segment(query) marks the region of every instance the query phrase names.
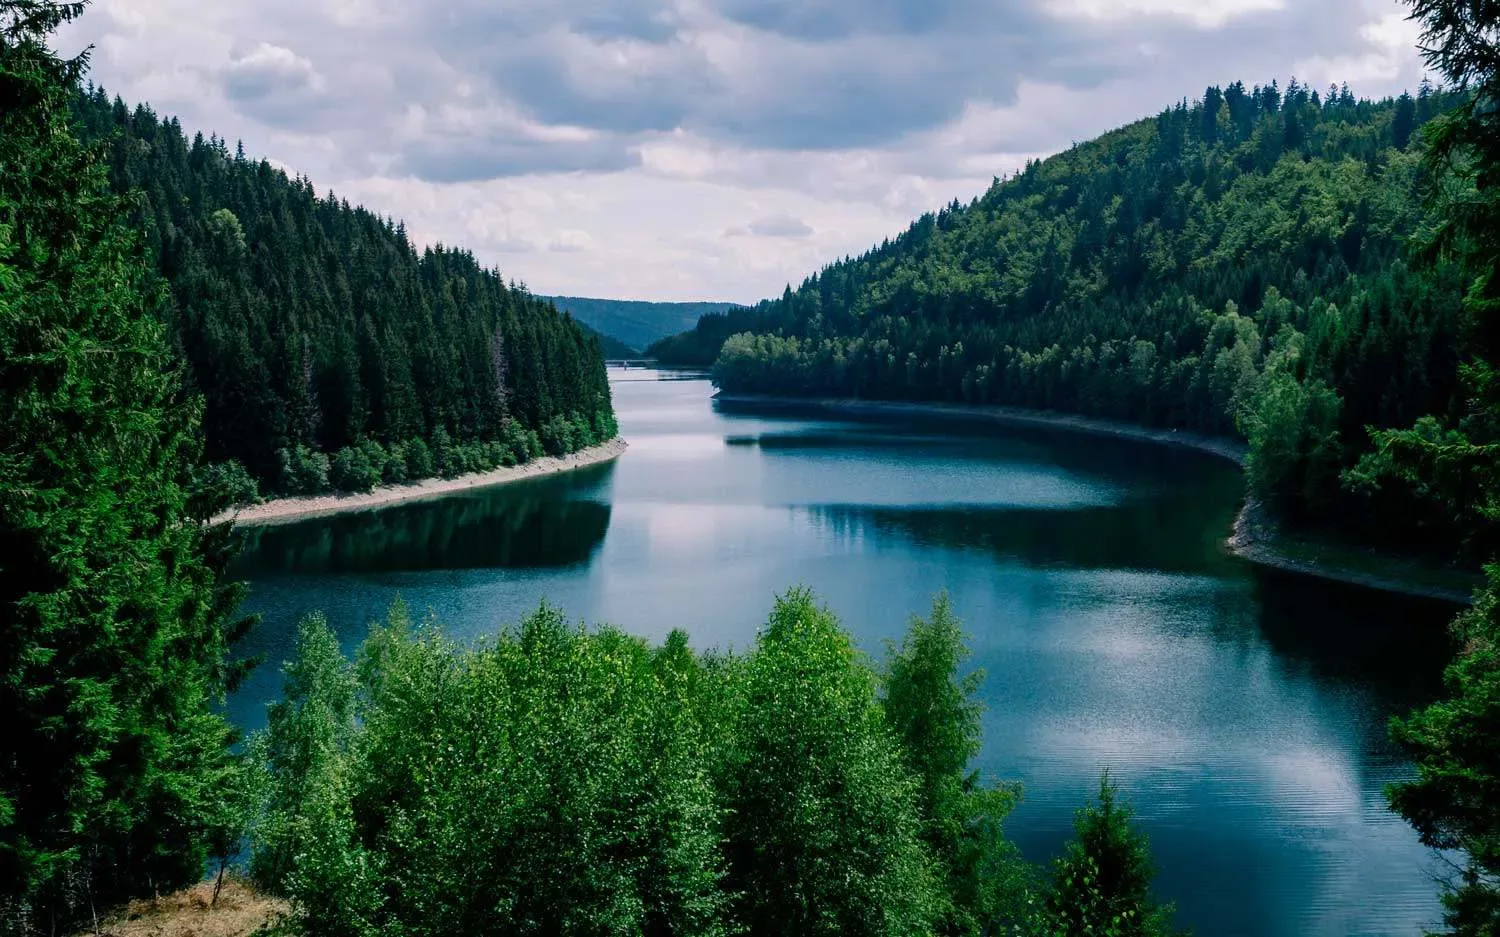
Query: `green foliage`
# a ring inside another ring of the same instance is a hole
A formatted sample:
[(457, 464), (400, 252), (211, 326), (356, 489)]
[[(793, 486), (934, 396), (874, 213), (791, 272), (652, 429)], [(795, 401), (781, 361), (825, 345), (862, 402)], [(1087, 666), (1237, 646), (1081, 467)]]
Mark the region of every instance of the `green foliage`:
[(1090, 804), (1079, 811), (1075, 819), (1075, 839), (1069, 842), (1062, 857), (1054, 861), (1053, 888), (1046, 901), (1046, 933), (1053, 937), (1075, 937), (1092, 934), (1101, 937), (1158, 937), (1175, 933), (1171, 924), (1172, 906), (1155, 904), (1149, 892), (1154, 872), (1145, 835), (1133, 827), (1130, 809), (1118, 802), (1118, 788), (1110, 782), (1106, 771), (1101, 781), (1097, 804)]
[(1287, 514), (1299, 505), (1315, 504), (1338, 496), (1342, 458), (1339, 431), (1342, 400), (1320, 377), (1298, 377), (1306, 367), (1306, 337), (1288, 325), (1283, 326), (1247, 398), (1237, 407), (1239, 427), (1250, 445), (1246, 467), (1251, 490), (1268, 499), (1277, 508)]
[(197, 473), (196, 488), (211, 500), (231, 505), (246, 505), (259, 503), (262, 499), (255, 479), (238, 462), (232, 461), (205, 466)]
[(376, 861), (357, 840), (351, 803), (356, 731), (356, 685), (353, 672), (321, 616), (313, 616), (301, 622), (294, 660), (287, 666), (284, 699), (270, 706), (267, 730), (252, 741), (250, 752), (264, 770), (257, 786), (263, 805), (251, 827), (253, 847), (250, 865), (252, 876), (264, 887), (293, 896), (308, 932), (346, 937), (375, 933), (379, 900)]
[(408, 441), (405, 446), (405, 470), (406, 478), (414, 480), (433, 476), (436, 472), (436, 463), (429, 447), (426, 442), (419, 438)]
[[(553, 296), (542, 297), (590, 328), (606, 336), (612, 336), (631, 349), (644, 349), (661, 339), (690, 328), (702, 316), (720, 313), (736, 308), (734, 304), (718, 302), (657, 302)], [(618, 350), (606, 352), (606, 357), (637, 357), (638, 353), (621, 354)]]
[(984, 787), (969, 765), (980, 749), (980, 705), (974, 698), (984, 677), (982, 671), (958, 675), (968, 656), (965, 636), (945, 594), (935, 599), (929, 619), (913, 618), (902, 644), (890, 650), (884, 676), (883, 709), (901, 747), (905, 763), (918, 782), (918, 801), (923, 820), (922, 839), (945, 874), (952, 903), (938, 929), (940, 933), (974, 935), (1006, 932), (1025, 919), (1026, 873), (1017, 851), (1002, 836), (1002, 823), (1021, 797), (1019, 786)]
[(1409, 426), (1422, 414), (1447, 412), (1459, 403), (1455, 365), (1463, 271), (1450, 262), (1413, 271), (1408, 239), (1428, 221), (1421, 200), (1425, 150), (1416, 130), (1460, 98), (1426, 89), (1414, 98), (1369, 102), (1333, 88), (1322, 96), (1299, 84), (1251, 88), (1236, 83), (1038, 162), (966, 205), (954, 202), (860, 257), (839, 261), (757, 308), (701, 320), (696, 329), (653, 348), (660, 358), (714, 359), (714, 380), (725, 392), (1016, 405), (1216, 434), (1252, 433), (1253, 494), (1278, 505), (1288, 522), (1325, 526), (1359, 539), (1440, 551), (1476, 530), (1470, 517), (1439, 525), (1410, 498), (1337, 482), (1373, 445), (1365, 429)]
[[(1436, 221), (1425, 233), (1431, 257), (1454, 261), (1476, 275), (1464, 299), (1462, 356), (1457, 369), (1462, 385), (1460, 406), (1421, 417), (1406, 429), (1373, 431), (1374, 449), (1348, 475), (1358, 487), (1412, 498), (1427, 509), (1437, 508), (1438, 524), (1460, 531), (1468, 551), (1491, 558), (1500, 546), (1500, 386), (1496, 362), (1500, 355), (1500, 281), (1493, 276), (1500, 256), (1500, 143), (1496, 134), (1497, 96), (1500, 92), (1500, 52), (1491, 5), (1445, 0), (1412, 0), (1413, 16), (1423, 27), (1422, 46), (1427, 62), (1452, 82), (1469, 90), (1456, 109), (1427, 128), (1429, 191)], [(1446, 672), (1447, 697), (1392, 724), (1392, 734), (1417, 764), (1417, 779), (1390, 787), (1391, 806), (1411, 822), (1427, 845), (1462, 851), (1463, 866), (1444, 896), (1448, 932), (1465, 935), (1500, 934), (1500, 754), (1495, 731), (1500, 714), (1500, 566), (1488, 565), (1486, 585), (1476, 593), (1474, 605), (1452, 626), (1461, 651)]]
[(370, 451), (365, 445), (345, 447), (336, 452), (330, 463), (328, 478), (330, 484), (335, 490), (353, 492), (368, 492), (381, 482), (385, 460), (385, 451), (375, 444), (375, 452)]
[(289, 494), (308, 495), (318, 494), (328, 490), (330, 483), (330, 461), (327, 455), (299, 444), (291, 449), (282, 449), (277, 451), (278, 471), (276, 487), (281, 491)]
[(1409, 752), (1417, 766), (1416, 780), (1391, 785), (1388, 791), (1392, 807), (1415, 826), (1424, 844), (1440, 849), (1463, 851), (1467, 865), (1445, 895), (1446, 921), (1454, 934), (1491, 935), (1500, 932), (1500, 816), (1495, 809), (1500, 800), (1500, 734), (1494, 730), (1500, 719), (1500, 564), (1487, 567), (1487, 587), (1479, 592), (1474, 606), (1457, 618), (1452, 628), (1461, 652), (1445, 671), (1446, 698), (1391, 724), (1392, 737)]
[(696, 665), (690, 654), (653, 653), (637, 640), (609, 629), (585, 633), (545, 606), (518, 628), (475, 650), (461, 650), (428, 628), (413, 632), (400, 605), (360, 650), (357, 669), (345, 662), (321, 620), (304, 623), (297, 661), (288, 669), (287, 701), (277, 704), (260, 747), (272, 780), (255, 838), (254, 870), (262, 883), (291, 897), (310, 932), (344, 934), (398, 931), (405, 934), (724, 933), (717, 808), (690, 694)]
[[(972, 677), (958, 679), (954, 670), (967, 655), (955, 618), (940, 600), (929, 623), (918, 620), (887, 672), (885, 701), (877, 697), (877, 676), (830, 613), (803, 590), (778, 600), (754, 648), (745, 655), (694, 655), (680, 631), (656, 649), (611, 628), (585, 630), (546, 605), (520, 625), (471, 648), (453, 644), (430, 622), (414, 629), (399, 602), (349, 663), (321, 618), (304, 621), (282, 700), (251, 747), (257, 805), (251, 827), (252, 871), (263, 886), (289, 897), (308, 932), (338, 934), (865, 934), (994, 933), (1027, 925), (1028, 872), (998, 828), (1017, 792), (980, 789), (967, 764), (977, 740)], [(941, 711), (919, 716), (929, 701)]]
[(737, 897), (738, 916), (752, 934), (903, 935), (929, 933), (945, 903), (932, 859), (921, 846), (922, 823), (914, 781), (904, 769), (875, 696), (875, 678), (831, 613), (800, 589), (779, 599), (746, 667), (727, 783), (729, 882)]
[(1460, 531), (1471, 553), (1487, 557), (1500, 547), (1500, 373), (1500, 280), (1493, 275), (1500, 260), (1500, 145), (1495, 132), (1497, 95), (1500, 91), (1500, 46), (1493, 29), (1493, 10), (1456, 0), (1412, 0), (1413, 18), (1422, 23), (1424, 57), (1450, 80), (1471, 90), (1453, 111), (1428, 126), (1427, 168), (1432, 180), (1427, 193), (1436, 219), (1423, 233), (1430, 256), (1457, 263), (1475, 276), (1463, 300), (1462, 356), (1457, 366), (1462, 385), (1460, 404), (1401, 429), (1372, 427), (1375, 448), (1350, 475), (1366, 488), (1392, 487), (1415, 496), (1427, 507), (1434, 507)]
[(9, 934), (67, 933), (97, 910), (130, 897), (197, 881), (208, 855), (232, 835), (223, 785), (232, 733), (209, 705), (236, 676), (224, 666), (225, 647), (246, 625), (230, 617), (242, 595), (220, 579), (232, 543), (227, 529), (203, 524), (224, 502), (197, 475), (199, 402), (186, 394), (161, 322), (162, 289), (124, 222), (128, 206), (111, 192), (99, 155), (79, 143), (67, 113), (83, 60), (60, 61), (46, 45), (51, 31), (80, 14), (83, 3), (0, 0), (0, 610), (0, 869), (0, 929)]
[[(117, 192), (137, 194), (133, 219), (170, 290), (164, 316), (187, 363), (189, 380), (207, 401), (202, 428), (210, 461), (238, 461), (268, 490), (297, 495), (325, 490), (304, 452), (335, 454), (346, 448), (436, 438), (440, 429), (454, 443), (472, 447), (500, 440), (507, 421), (531, 431), (578, 414), (588, 424), (613, 412), (599, 341), (565, 314), (480, 265), (470, 253), (440, 245), (417, 250), (400, 224), (347, 202), (230, 149), (219, 138), (187, 137), (179, 124), (140, 105), (133, 110), (92, 87), (70, 101), (87, 138), (107, 144), (110, 177)], [(343, 483), (359, 491), (366, 475), (358, 464)], [(409, 480), (433, 475), (407, 463)], [(382, 479), (391, 474), (368, 452)]]

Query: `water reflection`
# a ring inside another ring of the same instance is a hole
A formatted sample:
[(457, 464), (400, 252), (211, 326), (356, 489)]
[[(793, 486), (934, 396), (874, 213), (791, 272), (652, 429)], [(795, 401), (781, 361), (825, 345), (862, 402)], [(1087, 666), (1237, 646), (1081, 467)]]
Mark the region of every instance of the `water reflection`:
[[(940, 589), (947, 589), (973, 635), (974, 664), (985, 669), (982, 772), (1025, 781), (1028, 795), (1007, 830), (1033, 860), (1056, 854), (1104, 765), (1116, 771), (1151, 837), (1162, 889), (1198, 934), (1255, 937), (1413, 934), (1439, 917), (1428, 857), (1410, 830), (1384, 808), (1382, 787), (1409, 770), (1385, 737), (1386, 719), (1432, 697), (1447, 649), (1449, 606), (1249, 567), (1220, 548), (1242, 487), (1235, 467), (1194, 453), (1030, 428), (1013, 430), (948, 421), (847, 421), (711, 404), (703, 381), (659, 383), (631, 371), (613, 390), (629, 452), (614, 466), (425, 503), (259, 531), (240, 571), (254, 580), (250, 607), (267, 615), (244, 649), (276, 662), (289, 654), (296, 617), (321, 608), (348, 646), (398, 593), (416, 609), (431, 608), (459, 640), (482, 636), (525, 615), (544, 596), (580, 619), (610, 622), (655, 641), (684, 626), (698, 648), (751, 644), (775, 593), (800, 582), (814, 586), (865, 648), (876, 655)], [(263, 668), (230, 703), (237, 723), (256, 726), (280, 683), (273, 669)]]
[(580, 495), (595, 495), (607, 489), (613, 463), (581, 469), (567, 475), (536, 479), (521, 483), (292, 524), (247, 528), (245, 557), (234, 574), (251, 577), (281, 573), (305, 575), (480, 568), (570, 567), (587, 563), (601, 545), (609, 525), (611, 510), (608, 500), (580, 499)]

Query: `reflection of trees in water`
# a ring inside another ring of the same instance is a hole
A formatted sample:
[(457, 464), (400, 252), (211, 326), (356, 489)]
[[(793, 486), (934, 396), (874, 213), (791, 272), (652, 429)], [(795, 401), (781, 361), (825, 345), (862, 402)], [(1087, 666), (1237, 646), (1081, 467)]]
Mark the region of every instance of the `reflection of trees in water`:
[(237, 574), (378, 572), (495, 567), (562, 567), (586, 562), (604, 539), (612, 512), (609, 504), (590, 500), (566, 500), (548, 486), (505, 490), (393, 506), (382, 510), (334, 516), (307, 523), (248, 529), (245, 554)]
[(1261, 633), (1280, 658), (1301, 661), (1319, 677), (1366, 683), (1376, 690), (1383, 704), (1396, 713), (1433, 700), (1441, 689), (1441, 672), (1453, 650), (1446, 628), (1460, 609), (1452, 603), (1350, 585), (1258, 566), (1255, 571)]
[[(1310, 674), (1321, 682), (1360, 687), (1373, 693), (1386, 712), (1398, 712), (1433, 698), (1441, 686), (1441, 669), (1451, 652), (1446, 629), (1457, 608), (1447, 603), (1375, 590), (1259, 567), (1228, 557), (1219, 546), (1231, 519), (1221, 506), (1165, 497), (1140, 499), (1116, 506), (1052, 509), (965, 506), (952, 508), (923, 507), (815, 506), (807, 509), (811, 521), (845, 538), (896, 539), (921, 546), (982, 551), (1032, 566), (1085, 570), (1140, 570), (1182, 575), (1249, 575), (1249, 589), (1227, 588), (1161, 600), (1211, 607), (1161, 621), (1161, 627), (1186, 639), (1207, 632), (1218, 642), (1249, 649), (1268, 646), (1285, 668)], [(1384, 744), (1383, 716), (1370, 729)]]
[(972, 505), (948, 507), (814, 506), (807, 508), (812, 521), (844, 537), (895, 537), (923, 546), (987, 551), (1028, 565), (1085, 569), (1145, 569), (1175, 573), (1206, 573), (1222, 569), (1226, 561), (1218, 545), (1232, 516), (1223, 504), (1209, 505), (1193, 500), (1142, 498), (1115, 505), (1059, 509)]

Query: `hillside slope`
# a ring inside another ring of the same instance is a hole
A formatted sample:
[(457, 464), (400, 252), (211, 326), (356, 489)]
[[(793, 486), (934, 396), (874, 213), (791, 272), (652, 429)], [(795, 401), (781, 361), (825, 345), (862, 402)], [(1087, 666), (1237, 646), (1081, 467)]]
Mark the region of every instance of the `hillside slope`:
[(858, 258), (833, 264), (783, 295), (739, 316), (740, 333), (723, 342), (714, 371), (718, 386), (732, 392), (1011, 404), (1245, 437), (1250, 444), (1249, 475), (1254, 492), (1292, 523), (1331, 524), (1360, 536), (1443, 546), (1458, 534), (1448, 521), (1423, 514), (1407, 493), (1346, 484), (1342, 476), (1370, 447), (1366, 427), (1406, 426), (1423, 414), (1449, 412), (1455, 405), (1459, 275), (1444, 266), (1413, 271), (1408, 240), (1422, 226), (1420, 126), (1454, 102), (1434, 91), (1378, 102), (1357, 100), (1344, 88), (1321, 95), (1299, 85), (1246, 88), (1237, 82), (1028, 167), (967, 205), (954, 203)]
[(542, 297), (599, 333), (616, 339), (633, 349), (643, 350), (660, 339), (692, 328), (700, 317), (737, 308), (736, 304), (720, 302), (655, 302), (558, 296)]
[(573, 450), (614, 434), (614, 421), (599, 342), (552, 305), (510, 285), (463, 250), (440, 246), (417, 251), (400, 224), (339, 199), (210, 138), (187, 138), (178, 123), (90, 88), (75, 99), (76, 118), (87, 139), (106, 141), (110, 175), (118, 191), (141, 193), (134, 220), (170, 291), (170, 325), (192, 382), (206, 400), (204, 430), (209, 460), (241, 463), (264, 486), (280, 491), (310, 493), (329, 486), (352, 488), (427, 474), (482, 470), (537, 454)]

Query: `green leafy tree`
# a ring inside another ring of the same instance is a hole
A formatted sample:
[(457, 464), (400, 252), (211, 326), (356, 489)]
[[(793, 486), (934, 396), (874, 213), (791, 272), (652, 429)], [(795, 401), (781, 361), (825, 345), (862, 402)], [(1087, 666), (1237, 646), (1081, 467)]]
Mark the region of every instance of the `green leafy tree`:
[[(1320, 528), (1363, 544), (1449, 556), (1454, 539), (1473, 540), (1469, 563), (1486, 558), (1479, 542), (1498, 526), (1479, 509), (1487, 502), (1452, 498), (1452, 511), (1439, 524), (1430, 505), (1386, 487), (1340, 484), (1340, 475), (1385, 445), (1366, 430), (1400, 430), (1428, 414), (1456, 414), (1467, 406), (1457, 373), (1465, 272), (1455, 255), (1420, 263), (1410, 246), (1429, 219), (1422, 196), (1428, 136), (1421, 127), (1463, 94), (1429, 89), (1422, 97), (1360, 101), (1342, 90), (1316, 105), (1301, 83), (1246, 88), (1235, 82), (1027, 166), (968, 202), (946, 205), (859, 256), (837, 261), (756, 307), (703, 317), (695, 330), (653, 345), (658, 356), (713, 361), (714, 381), (726, 393), (1013, 405), (1221, 435), (1256, 432), (1252, 487), (1292, 524)], [(1278, 363), (1277, 345), (1286, 329), (1303, 338), (1297, 360)], [(1467, 461), (1464, 471), (1479, 474), (1497, 461)]]
[(61, 933), (121, 899), (196, 881), (225, 824), (220, 781), (232, 735), (209, 704), (236, 676), (224, 663), (225, 646), (245, 624), (232, 618), (240, 593), (219, 579), (230, 548), (229, 533), (200, 522), (223, 504), (193, 486), (199, 456), (197, 400), (185, 394), (160, 318), (162, 289), (124, 221), (129, 206), (111, 192), (100, 155), (77, 141), (68, 112), (85, 59), (61, 60), (46, 46), (51, 31), (81, 14), (83, 3), (0, 0), (0, 617), (0, 708), (6, 723), (0, 739), (0, 927), (11, 933)]
[(1447, 698), (1392, 723), (1392, 737), (1410, 753), (1417, 766), (1416, 780), (1392, 785), (1389, 792), (1392, 806), (1415, 827), (1424, 843), (1438, 849), (1456, 851), (1464, 864), (1444, 895), (1445, 919), (1451, 933), (1463, 935), (1492, 935), (1500, 933), (1500, 764), (1500, 734), (1494, 730), (1500, 722), (1500, 566), (1492, 565), (1487, 569), (1488, 587), (1478, 595), (1475, 606), (1457, 618), (1452, 629), (1462, 651), (1445, 671)]
[(1053, 937), (1155, 937), (1173, 934), (1171, 905), (1157, 905), (1149, 891), (1154, 872), (1145, 835), (1134, 826), (1130, 809), (1118, 801), (1118, 789), (1105, 772), (1101, 780), (1097, 803), (1091, 803), (1079, 811), (1074, 822), (1075, 835), (1053, 866), (1053, 888), (1046, 901), (1046, 932)]
[(935, 599), (929, 618), (914, 617), (900, 646), (891, 648), (884, 676), (883, 709), (898, 740), (907, 766), (917, 780), (919, 805), (923, 819), (922, 839), (943, 870), (952, 904), (940, 926), (941, 933), (978, 934), (1001, 932), (1028, 916), (1027, 872), (1014, 847), (1003, 838), (1002, 823), (1020, 798), (1019, 785), (985, 787), (969, 765), (981, 746), (980, 705), (975, 698), (984, 676), (982, 671), (959, 674), (969, 654), (964, 633), (946, 594)]
[(876, 697), (875, 678), (831, 613), (799, 589), (779, 598), (746, 666), (743, 703), (738, 712), (727, 795), (726, 847), (738, 918), (751, 934), (916, 935), (931, 932), (946, 903), (931, 857), (921, 842), (923, 827), (916, 784), (905, 767)]

